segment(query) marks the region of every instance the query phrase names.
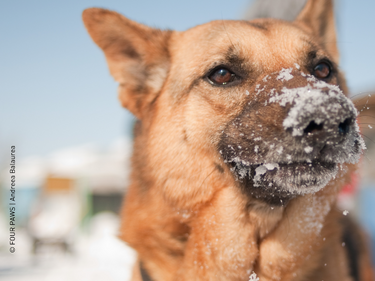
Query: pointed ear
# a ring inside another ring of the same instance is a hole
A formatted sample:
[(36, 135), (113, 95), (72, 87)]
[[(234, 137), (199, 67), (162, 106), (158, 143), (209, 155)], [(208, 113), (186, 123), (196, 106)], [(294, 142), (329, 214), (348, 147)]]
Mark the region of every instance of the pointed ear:
[(85, 9), (82, 16), (83, 21), (88, 32), (95, 43), (103, 50), (111, 73), (115, 80), (120, 83), (119, 90), (119, 98), (122, 105), (129, 110), (140, 120), (160, 91), (166, 78), (170, 62), (168, 44), (172, 31), (163, 31), (145, 26), (130, 20), (115, 12), (103, 9), (95, 8)]
[(333, 0), (308, 0), (305, 6), (301, 12), (297, 17), (295, 22), (301, 24), (315, 36), (320, 44), (321, 44), (332, 57), (336, 64), (339, 62), (339, 54), (336, 42), (336, 34), (334, 13), (334, 9)]

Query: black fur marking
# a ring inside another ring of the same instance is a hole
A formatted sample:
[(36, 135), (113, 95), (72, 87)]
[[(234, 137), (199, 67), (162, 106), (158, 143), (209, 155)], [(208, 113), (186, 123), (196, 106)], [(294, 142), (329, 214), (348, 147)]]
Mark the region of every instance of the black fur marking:
[(215, 163), (215, 167), (222, 175), (224, 172), (223, 166), (222, 168), (218, 163)]
[(259, 29), (264, 31), (268, 31), (268, 29), (265, 24), (255, 23), (251, 22), (247, 22), (248, 24), (257, 29)]
[(142, 279), (142, 281), (152, 281), (151, 277), (149, 275), (145, 269), (142, 264), (142, 262), (140, 262), (140, 271)]
[(142, 122), (138, 119), (137, 119), (134, 124), (133, 129), (133, 134), (134, 138), (135, 138), (141, 135), (142, 129)]
[(120, 44), (121, 46), (121, 48), (120, 53), (128, 58), (138, 60), (142, 59), (141, 58), (140, 54), (138, 53), (131, 43), (131, 42), (125, 39), (121, 39), (121, 41), (120, 42), (116, 42), (116, 44)]
[(188, 140), (187, 134), (185, 129), (183, 129), (183, 141), (187, 142)]
[(357, 226), (351, 221), (349, 217), (344, 217), (341, 221), (343, 228), (343, 235), (342, 237), (347, 255), (349, 266), (350, 275), (352, 276), (354, 281), (359, 281), (361, 280), (360, 276), (359, 267), (360, 248), (361, 238), (359, 234), (358, 236), (357, 230)]

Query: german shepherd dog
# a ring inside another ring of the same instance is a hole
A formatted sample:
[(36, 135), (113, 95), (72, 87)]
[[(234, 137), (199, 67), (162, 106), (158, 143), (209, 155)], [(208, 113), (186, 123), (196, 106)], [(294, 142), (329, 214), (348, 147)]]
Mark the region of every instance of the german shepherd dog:
[(122, 105), (136, 116), (134, 147), (131, 181), (122, 212), (121, 238), (138, 252), (138, 260), (134, 268), (132, 280), (152, 280), (157, 281), (182, 280), (289, 280), (334, 281), (373, 280), (369, 256), (360, 231), (335, 207), (337, 195), (342, 187), (349, 183), (364, 146), (356, 121), (357, 111), (347, 96), (345, 81), (338, 67), (339, 57), (336, 40), (332, 0), (309, 0), (294, 22), (271, 19), (259, 19), (251, 21), (214, 21), (180, 32), (154, 29), (130, 20), (115, 12), (92, 7), (83, 12), (83, 20), (92, 39), (104, 52), (111, 73), (119, 85), (119, 99)]

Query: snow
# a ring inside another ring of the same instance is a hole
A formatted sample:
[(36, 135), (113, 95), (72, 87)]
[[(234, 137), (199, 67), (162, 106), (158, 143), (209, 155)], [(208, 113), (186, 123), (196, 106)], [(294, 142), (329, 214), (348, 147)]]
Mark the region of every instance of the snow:
[(23, 249), (28, 249), (29, 253), (32, 246), (32, 241), (21, 228), (17, 230), (17, 236), (18, 246), (15, 254), (4, 253), (0, 251), (0, 263), (2, 268), (7, 270), (0, 273), (0, 279), (11, 281), (63, 281), (67, 280), (72, 281), (98, 281), (102, 280), (111, 281), (126, 281), (131, 279), (133, 265), (136, 261), (136, 253), (122, 241), (117, 238), (119, 225), (119, 217), (111, 213), (100, 213), (93, 217), (85, 232), (79, 232), (73, 241), (73, 253), (64, 253), (60, 250), (52, 246), (46, 247), (36, 256), (30, 254), (24, 253)]
[(274, 170), (275, 168), (279, 168), (279, 165), (276, 163), (268, 163), (266, 164), (263, 165), (268, 169), (266, 170)]
[(255, 179), (258, 176), (262, 175), (266, 173), (268, 169), (267, 168), (265, 165), (261, 165), (255, 169)]
[(253, 272), (249, 277), (249, 281), (259, 281), (259, 276), (258, 278), (255, 272)]
[[(337, 85), (332, 85), (317, 79), (311, 75), (305, 74), (306, 78), (310, 83), (304, 87), (292, 88), (283, 87), (279, 93), (271, 94), (269, 99), (269, 103), (276, 103), (285, 108), (289, 103), (291, 106), (287, 116), (283, 121), (283, 126), (285, 130), (292, 129), (292, 135), (295, 137), (303, 135), (305, 129), (312, 120), (318, 125), (323, 124), (326, 128), (335, 127), (346, 119), (354, 116), (358, 116), (358, 112), (350, 99), (345, 96)], [(331, 161), (339, 163), (347, 162), (350, 163), (357, 163), (360, 155), (353, 149), (354, 141), (358, 141), (362, 150), (366, 149), (364, 142), (360, 135), (358, 124), (354, 123), (354, 131), (346, 139), (342, 151), (347, 151), (346, 156), (342, 156), (346, 153), (341, 153)], [(278, 77), (284, 77), (287, 70), (283, 69), (280, 72)], [(304, 152), (308, 153), (312, 152), (310, 147), (306, 147)]]
[[(341, 109), (339, 102), (347, 99), (347, 104), (352, 105), (348, 109), (348, 111), (357, 113), (355, 108), (351, 101), (344, 96), (341, 91), (336, 89), (330, 90), (328, 95), (326, 94), (318, 88), (314, 88), (310, 85), (303, 87), (289, 89), (285, 87), (281, 90), (281, 94), (277, 96), (274, 96), (269, 99), (269, 103), (277, 102), (284, 107), (288, 104), (293, 104), (293, 107), (289, 110), (287, 118), (283, 122), (284, 129), (293, 128), (292, 136), (299, 136), (303, 135), (303, 130), (307, 124), (305, 124), (301, 121), (308, 115), (316, 115), (317, 112), (321, 112), (322, 115), (333, 114)], [(315, 118), (314, 120), (316, 124), (320, 124), (326, 120), (319, 118)], [(324, 82), (320, 81), (321, 82), (313, 85), (321, 88)], [(326, 104), (330, 104), (330, 107), (325, 107)]]
[(259, 146), (257, 145), (255, 145), (254, 150), (255, 153), (258, 153), (259, 151)]
[(284, 148), (282, 147), (284, 146), (280, 146), (276, 151), (278, 152), (276, 153), (282, 154)]
[(287, 81), (291, 80), (294, 76), (291, 73), (293, 69), (293, 68), (284, 69), (284, 67), (279, 73), (279, 74), (276, 79), (279, 80), (283, 81)]
[(329, 201), (323, 198), (316, 196), (312, 196), (309, 203), (305, 208), (301, 210), (301, 220), (297, 221), (297, 225), (301, 232), (307, 234), (312, 233), (316, 233), (316, 234), (320, 233), (323, 227), (323, 223), (326, 216), (331, 208)]
[[(250, 163), (246, 161), (239, 158), (240, 157), (236, 157), (232, 159), (231, 158), (231, 162), (234, 162), (236, 165), (236, 170), (238, 173), (238, 177), (241, 179), (245, 178), (245, 177), (250, 170), (251, 169), (245, 167), (250, 165)], [(235, 168), (230, 169), (233, 171), (234, 169)]]
[[(297, 75), (305, 78), (308, 82), (296, 88), (286, 88), (289, 83), (281, 84), (281, 88), (267, 88), (268, 83), (255, 85), (254, 95), (261, 95), (261, 103), (266, 102), (267, 106), (278, 107), (286, 107), (284, 120), (280, 120), (285, 134), (293, 140), (291, 146), (283, 141), (283, 137), (279, 139), (276, 135), (272, 138), (268, 138), (267, 134), (261, 135), (249, 132), (247, 138), (253, 143), (247, 152), (243, 145), (239, 150), (236, 144), (236, 150), (232, 148), (228, 156), (223, 155), (226, 162), (231, 162), (235, 164), (231, 170), (236, 172), (236, 176), (240, 179), (248, 177), (254, 182), (254, 187), (263, 186), (263, 182), (269, 186), (295, 194), (312, 194), (324, 188), (332, 179), (336, 177), (341, 168), (343, 163), (358, 163), (362, 150), (366, 148), (364, 142), (360, 134), (358, 125), (354, 120), (358, 113), (352, 101), (346, 97), (337, 85), (332, 85), (317, 79), (313, 76), (297, 70), (301, 67), (296, 64), (294, 69), (288, 68), (262, 78), (268, 82), (271, 78), (286, 81), (297, 79)], [(327, 145), (333, 145), (336, 149), (326, 149), (322, 155), (322, 159), (318, 159), (317, 155), (319, 151), (315, 148), (313, 138), (300, 138), (311, 122), (322, 126), (328, 134), (322, 134)], [(339, 133), (338, 125), (344, 123), (350, 122), (350, 129), (345, 138), (339, 138)], [(267, 126), (259, 122), (255, 125), (257, 131), (268, 130)], [(279, 167), (271, 163), (281, 163)], [(286, 165), (295, 162), (296, 165)], [(240, 122), (234, 126), (241, 126)], [(328, 167), (325, 163), (332, 163)], [(257, 96), (253, 100), (257, 102)], [(240, 137), (246, 137), (243, 133)], [(314, 161), (315, 159), (325, 161)], [(253, 113), (258, 114), (258, 110)]]
[(265, 174), (266, 172), (272, 170), (280, 168), (278, 167), (280, 166), (276, 163), (267, 163), (262, 165), (261, 165), (256, 168), (255, 171), (255, 175), (253, 179), (254, 185), (255, 187), (259, 186), (259, 183), (261, 179), (261, 176)]
[(348, 210), (344, 210), (343, 213), (343, 215), (347, 216), (349, 213), (349, 211)]

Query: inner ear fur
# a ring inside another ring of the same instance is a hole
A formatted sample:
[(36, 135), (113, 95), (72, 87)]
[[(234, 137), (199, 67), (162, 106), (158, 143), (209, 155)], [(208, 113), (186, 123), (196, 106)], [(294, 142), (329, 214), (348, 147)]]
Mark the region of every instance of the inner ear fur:
[(309, 32), (315, 36), (318, 41), (330, 55), (334, 61), (337, 65), (339, 61), (339, 53), (336, 42), (336, 33), (333, 0), (308, 0), (304, 8), (297, 17), (295, 21), (298, 24), (302, 24)]
[(82, 15), (83, 21), (88, 32), (93, 40), (104, 52), (109, 68), (111, 74), (119, 84), (119, 99), (122, 105), (134, 114), (138, 119), (142, 119), (142, 117), (152, 102), (157, 96), (163, 85), (169, 69), (170, 59), (168, 45), (172, 31), (164, 31), (156, 29), (134, 22), (115, 12), (104, 9), (96, 8), (85, 9)]

